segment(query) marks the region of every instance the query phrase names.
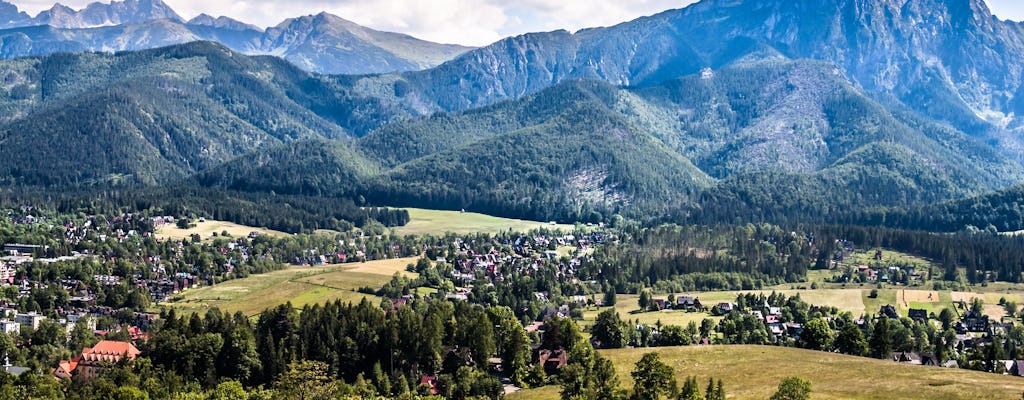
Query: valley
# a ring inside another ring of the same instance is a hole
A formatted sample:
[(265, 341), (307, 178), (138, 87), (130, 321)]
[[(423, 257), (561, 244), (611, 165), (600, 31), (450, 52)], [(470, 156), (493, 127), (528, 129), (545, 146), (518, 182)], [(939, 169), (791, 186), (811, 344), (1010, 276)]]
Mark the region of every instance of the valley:
[[(427, 11), (391, 0), (345, 2), (308, 15), (280, 15), (280, 4), (232, 7), (232, 16), (209, 15), (217, 1), (191, 8), (189, 20), (160, 0), (127, 0), (33, 11), (0, 0), (0, 348), (0, 398), (54, 400), (546, 399), (661, 400), (897, 398), (960, 399), (1019, 398), (1024, 389), (1024, 81), (1024, 25), (995, 15), (986, 0), (698, 0), (642, 17), (569, 32), (541, 16), (577, 14), (571, 5), (445, 3)], [(505, 37), (482, 47), (435, 43), (380, 27), (448, 35)], [(257, 10), (276, 21), (266, 28), (243, 22)], [(543, 27), (543, 31), (506, 36), (518, 26)], [(610, 18), (617, 8), (593, 5), (593, 10)]]

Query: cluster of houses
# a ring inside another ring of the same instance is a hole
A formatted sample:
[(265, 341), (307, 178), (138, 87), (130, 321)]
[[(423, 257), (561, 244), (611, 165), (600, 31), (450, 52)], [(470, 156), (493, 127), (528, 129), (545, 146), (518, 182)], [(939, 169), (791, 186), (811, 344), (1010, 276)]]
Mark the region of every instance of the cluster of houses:
[[(953, 349), (960, 353), (972, 351), (977, 352), (984, 351), (985, 347), (993, 344), (994, 338), (1000, 337), (1013, 328), (1013, 323), (996, 321), (983, 314), (967, 309), (952, 326), (956, 333)], [(902, 364), (958, 368), (956, 360), (941, 362), (935, 354), (924, 352), (893, 352), (891, 360)], [(1024, 360), (997, 360), (995, 371), (1015, 376), (1024, 376)], [(923, 309), (909, 309), (908, 318), (917, 321), (928, 321), (936, 317)], [(893, 305), (887, 305), (880, 308), (879, 315), (887, 318), (896, 319), (901, 317)]]
[[(843, 275), (837, 277), (837, 282), (842, 283), (850, 282), (869, 283), (888, 283), (908, 285), (925, 281), (929, 278), (923, 274), (928, 271), (921, 271), (913, 265), (884, 265), (883, 252), (876, 249), (872, 257), (873, 265), (861, 264), (852, 267), (845, 271)], [(851, 255), (857, 251), (853, 242), (837, 239), (834, 244), (838, 249), (830, 262), (833, 267), (837, 267)]]
[[(474, 249), (472, 245), (457, 237), (452, 244), (457, 253), (452, 257), (456, 260), (449, 260), (444, 257), (438, 257), (435, 261), (439, 263), (447, 263), (453, 266), (450, 276), (455, 283), (461, 285), (471, 285), (478, 279), (486, 279), (490, 282), (502, 281), (504, 273), (532, 275), (541, 269), (554, 267), (556, 276), (562, 279), (574, 280), (576, 276), (576, 271), (595, 244), (603, 244), (612, 237), (608, 234), (603, 232), (592, 232), (588, 234), (575, 235), (571, 234), (557, 235), (536, 234), (531, 236), (521, 235), (503, 242), (492, 243), (487, 250)], [(560, 253), (550, 249), (553, 247), (573, 247), (575, 251), (564, 259)]]
[(843, 282), (849, 282), (852, 280), (863, 283), (886, 283), (901, 284), (905, 285), (922, 282), (925, 278), (914, 266), (890, 266), (886, 267), (878, 266), (874, 267), (862, 264), (857, 266), (853, 272), (853, 276), (845, 275), (840, 278)]
[[(77, 325), (84, 322), (89, 330), (101, 336), (105, 335), (110, 332), (97, 330), (97, 317), (104, 316), (113, 316), (120, 311), (109, 307), (97, 306), (77, 307), (59, 308), (54, 310), (55, 322), (64, 328), (68, 336), (75, 329)], [(15, 336), (24, 331), (30, 332), (38, 329), (41, 323), (49, 318), (45, 315), (35, 312), (22, 312), (10, 306), (2, 306), (0, 310), (0, 331), (5, 334)], [(133, 312), (131, 318), (131, 324), (115, 329), (119, 330), (124, 329), (132, 336), (144, 339), (147, 337), (146, 331), (157, 318), (157, 314), (138, 312)]]

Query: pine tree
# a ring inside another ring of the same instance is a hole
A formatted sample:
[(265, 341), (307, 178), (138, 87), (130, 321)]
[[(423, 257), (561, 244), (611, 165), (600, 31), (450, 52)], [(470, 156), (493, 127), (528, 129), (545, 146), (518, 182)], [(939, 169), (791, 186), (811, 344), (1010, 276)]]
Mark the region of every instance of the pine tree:
[(647, 353), (637, 362), (634, 370), (631, 374), (635, 381), (633, 399), (636, 400), (659, 400), (661, 396), (676, 397), (678, 394), (678, 388), (673, 369), (669, 366), (661, 361), (657, 353)]
[(601, 348), (623, 348), (627, 343), (623, 325), (624, 325), (615, 309), (609, 309), (600, 313), (592, 329), (594, 339), (599, 343)]
[(625, 390), (620, 388), (619, 380), (613, 364), (611, 360), (603, 357), (598, 354), (595, 360), (592, 373), (595, 398), (610, 400), (619, 400), (625, 398)]
[(699, 387), (697, 381), (697, 377), (687, 377), (682, 389), (678, 398), (680, 400), (704, 400), (704, 396), (701, 395)]
[(651, 304), (651, 296), (649, 290), (642, 290), (640, 294), (639, 301), (639, 306), (642, 312), (647, 311)]
[(881, 359), (885, 359), (891, 356), (892, 350), (892, 345), (888, 327), (889, 327), (889, 322), (887, 318), (883, 317), (875, 323), (874, 330), (872, 333), (870, 343), (870, 350), (873, 357)]
[(605, 292), (602, 302), (602, 306), (607, 307), (614, 307), (617, 302), (617, 294), (613, 288), (609, 287)]
[(380, 362), (374, 364), (372, 372), (373, 374), (373, 382), (379, 394), (384, 394), (391, 393), (392, 388), (391, 387), (390, 379), (387, 374), (384, 373), (382, 368)]

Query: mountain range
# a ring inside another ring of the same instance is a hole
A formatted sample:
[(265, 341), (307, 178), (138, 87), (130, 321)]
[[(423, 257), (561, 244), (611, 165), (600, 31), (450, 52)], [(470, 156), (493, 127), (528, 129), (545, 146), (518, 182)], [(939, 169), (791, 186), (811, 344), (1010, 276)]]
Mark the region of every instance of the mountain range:
[[(12, 155), (0, 161), (0, 181), (9, 186), (73, 187), (183, 184), (243, 191), (356, 198), (373, 204), (473, 210), (514, 217), (567, 221), (600, 221), (614, 214), (650, 219), (667, 218), (701, 221), (828, 220), (880, 208), (922, 207), (970, 198), (1024, 184), (1024, 84), (1024, 31), (1019, 24), (996, 19), (981, 0), (707, 0), (608, 28), (526, 34), (430, 61), (440, 65), (395, 67), (403, 60), (428, 57), (416, 41), (365, 29), (328, 14), (297, 18), (262, 32), (235, 20), (202, 16), (185, 24), (170, 18), (136, 24), (82, 29), (73, 32), (184, 27), (183, 32), (236, 32), (217, 40), (116, 54), (58, 54), (4, 61), (0, 81), (0, 143)], [(343, 56), (325, 50), (343, 48), (400, 72), (365, 75), (321, 75), (315, 66)], [(66, 29), (47, 26), (22, 29), (56, 37)], [(348, 34), (359, 38), (362, 47), (341, 40)]]
[(1024, 125), (1024, 88), (1022, 84), (1024, 35), (1021, 24), (996, 19), (982, 0), (794, 0), (705, 0), (680, 10), (672, 10), (607, 28), (589, 29), (574, 33), (561, 31), (515, 36), (467, 54), (437, 68), (406, 75), (440, 111), (465, 109), (527, 94), (568, 79), (600, 79), (616, 85), (643, 86), (694, 73), (708, 67), (716, 69), (760, 59), (816, 59), (834, 64), (844, 76), (883, 102), (899, 102), (972, 133), (986, 134), (1009, 142), (1004, 145), (1018, 151), (1020, 144), (1000, 132), (1020, 130)]
[(106, 52), (147, 49), (204, 40), (219, 42), (237, 51), (252, 55), (273, 54), (310, 71), (333, 74), (369, 74), (420, 70), (438, 65), (470, 49), (464, 46), (438, 44), (417, 39), (407, 35), (373, 30), (326, 13), (289, 19), (274, 27), (264, 29), (226, 17), (214, 17), (203, 14), (186, 21), (161, 0), (125, 0), (108, 3), (93, 3), (78, 11), (59, 4), (33, 18), (18, 10), (16, 6), (0, 0), (0, 58), (11, 58), (44, 55), (59, 52), (101, 51)]

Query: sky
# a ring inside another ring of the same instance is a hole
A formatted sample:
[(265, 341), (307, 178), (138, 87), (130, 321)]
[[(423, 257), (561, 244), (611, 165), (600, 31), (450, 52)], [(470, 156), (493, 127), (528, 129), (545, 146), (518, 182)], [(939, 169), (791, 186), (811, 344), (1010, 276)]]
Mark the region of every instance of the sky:
[[(352, 0), (163, 0), (187, 20), (203, 12), (215, 16), (224, 15), (263, 27), (276, 25), (287, 18), (318, 13), (324, 11), (378, 30), (406, 33), (422, 39), (443, 43), (454, 43), (479, 46), (491, 43), (505, 37), (524, 33), (565, 29), (573, 31), (589, 27), (607, 26), (670, 9), (682, 7), (697, 0)], [(1024, 21), (1024, 0), (986, 0), (995, 15), (1003, 19)], [(55, 0), (7, 0), (32, 15), (52, 6)], [(78, 9), (95, 0), (61, 0), (63, 4)]]

